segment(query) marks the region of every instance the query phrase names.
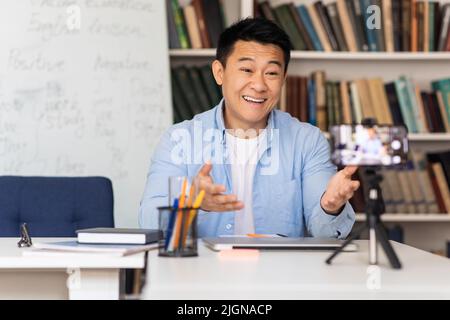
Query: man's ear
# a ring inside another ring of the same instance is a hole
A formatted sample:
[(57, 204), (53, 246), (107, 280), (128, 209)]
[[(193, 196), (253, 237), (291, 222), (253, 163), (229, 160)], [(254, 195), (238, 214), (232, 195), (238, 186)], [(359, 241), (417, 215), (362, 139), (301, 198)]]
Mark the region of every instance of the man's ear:
[(224, 67), (220, 61), (218, 60), (214, 60), (212, 64), (212, 72), (214, 77), (217, 84), (217, 85), (221, 86), (223, 83), (223, 79)]

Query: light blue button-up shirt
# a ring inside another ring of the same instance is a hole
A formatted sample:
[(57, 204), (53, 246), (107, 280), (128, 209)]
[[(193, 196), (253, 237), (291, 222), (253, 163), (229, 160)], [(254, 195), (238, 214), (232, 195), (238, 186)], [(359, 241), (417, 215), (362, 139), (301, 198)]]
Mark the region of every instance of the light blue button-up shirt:
[[(326, 189), (329, 180), (336, 172), (336, 168), (330, 161), (329, 143), (318, 128), (306, 123), (300, 122), (287, 113), (274, 109), (269, 115), (266, 139), (261, 150), (253, 181), (253, 211), (255, 232), (263, 234), (282, 234), (293, 237), (306, 236), (305, 231), (312, 237), (344, 238), (348, 235), (355, 221), (355, 213), (348, 202), (339, 215), (331, 215), (324, 212), (320, 205), (320, 199)], [(227, 193), (232, 193), (231, 168), (227, 154), (222, 100), (217, 106), (206, 112), (197, 115), (191, 120), (174, 125), (165, 132), (158, 145), (152, 158), (145, 188), (140, 207), (139, 220), (141, 228), (158, 228), (158, 206), (168, 206), (168, 179), (172, 176), (195, 176), (206, 160), (210, 160), (213, 165), (211, 173), (214, 183), (226, 185)], [(198, 237), (226, 235), (234, 235), (234, 212), (207, 212), (200, 210), (198, 217)]]

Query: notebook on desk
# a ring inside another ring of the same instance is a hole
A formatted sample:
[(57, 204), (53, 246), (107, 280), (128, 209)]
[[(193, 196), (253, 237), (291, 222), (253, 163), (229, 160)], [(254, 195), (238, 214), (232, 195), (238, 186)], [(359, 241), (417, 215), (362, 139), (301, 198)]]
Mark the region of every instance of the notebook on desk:
[[(279, 237), (215, 237), (211, 238), (204, 238), (202, 239), (205, 245), (211, 249), (217, 251), (231, 249), (262, 249), (267, 250), (271, 249), (282, 250), (321, 250), (325, 251), (328, 250), (332, 251), (341, 246), (344, 241), (336, 239), (316, 238), (307, 237), (303, 238)], [(358, 247), (356, 243), (351, 243), (344, 248), (344, 251), (357, 251)]]

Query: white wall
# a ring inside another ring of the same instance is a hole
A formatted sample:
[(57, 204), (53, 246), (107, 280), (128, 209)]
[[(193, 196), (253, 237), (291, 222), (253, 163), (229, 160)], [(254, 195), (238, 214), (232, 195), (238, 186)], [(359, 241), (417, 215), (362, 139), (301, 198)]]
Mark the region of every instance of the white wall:
[(144, 185), (150, 157), (159, 136), (171, 123), (171, 105), (165, 7), (164, 1), (146, 0), (112, 1), (98, 0), (1, 0), (0, 5), (0, 175), (79, 176), (99, 175), (109, 177), (113, 182), (115, 201), (115, 216), (116, 226), (137, 227), (138, 208)]

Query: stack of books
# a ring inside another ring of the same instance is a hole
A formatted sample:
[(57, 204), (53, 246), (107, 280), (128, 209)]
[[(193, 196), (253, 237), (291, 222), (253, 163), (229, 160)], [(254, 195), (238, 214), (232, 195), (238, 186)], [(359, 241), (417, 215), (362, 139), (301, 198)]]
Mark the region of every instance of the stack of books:
[(77, 240), (72, 240), (45, 242), (35, 242), (30, 250), (26, 250), (23, 254), (29, 256), (58, 256), (77, 257), (73, 255), (87, 254), (92, 257), (93, 255), (112, 256), (125, 256), (137, 253), (159, 248), (158, 242), (163, 236), (162, 231), (150, 229), (112, 228), (90, 228), (86, 229), (77, 230)]
[(310, 123), (317, 126), (327, 132), (330, 125), (360, 123), (362, 119), (370, 117), (375, 119), (381, 124), (405, 125), (410, 133), (425, 133), (450, 132), (450, 78), (437, 80), (431, 83), (432, 92), (420, 90), (417, 84), (403, 75), (394, 81), (386, 83), (380, 78), (334, 81), (327, 79), (324, 71), (317, 71), (308, 76), (289, 76), (280, 101), (280, 109), (288, 112), (301, 121)]
[(192, 119), (193, 116), (197, 114), (208, 110), (219, 103), (222, 96), (220, 88), (216, 83), (212, 74), (211, 67), (212, 66), (206, 65), (198, 67), (196, 66), (180, 66), (172, 68), (171, 73), (171, 79), (172, 87), (174, 124), (186, 120)]
[(225, 28), (225, 19), (222, 4), (220, 0), (194, 0), (190, 1), (176, 0), (166, 0), (166, 4), (168, 17), (169, 43), (169, 48), (174, 49), (188, 49), (213, 48), (217, 47), (218, 40), (220, 35)]
[(286, 31), (290, 37), (295, 50), (336, 51), (396, 52), (401, 51), (415, 52), (450, 51), (449, 21), (450, 17), (450, 4), (441, 5), (438, 1), (418, 0), (338, 0), (325, 4), (321, 1), (317, 1), (312, 4), (295, 6), (292, 2), (272, 7), (269, 1), (255, 2), (255, 16), (262, 16), (275, 22)]

